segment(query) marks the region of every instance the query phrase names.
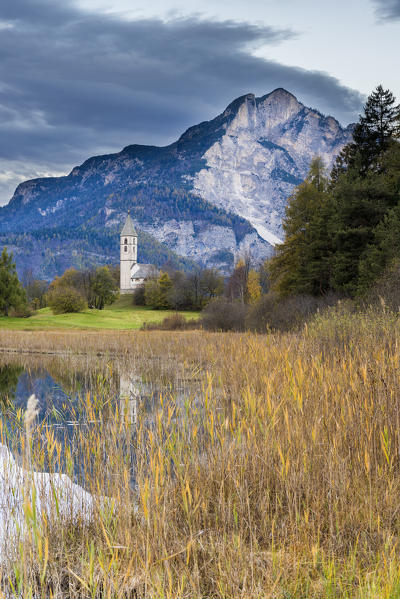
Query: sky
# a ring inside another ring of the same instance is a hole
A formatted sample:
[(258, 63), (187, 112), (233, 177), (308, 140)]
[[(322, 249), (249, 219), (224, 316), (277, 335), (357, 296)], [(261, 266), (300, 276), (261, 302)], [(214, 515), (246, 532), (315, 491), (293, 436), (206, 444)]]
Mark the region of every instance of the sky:
[(400, 98), (400, 0), (339, 0), (323, 3), (313, 0), (140, 0), (1, 0), (0, 11), (0, 205), (7, 204), (19, 182), (35, 177), (64, 175), (90, 156), (117, 151), (133, 143), (164, 145), (175, 141), (189, 126), (215, 117), (236, 97), (250, 92), (260, 96), (283, 86), (305, 104), (335, 117), (344, 125), (356, 121), (368, 94), (380, 83)]

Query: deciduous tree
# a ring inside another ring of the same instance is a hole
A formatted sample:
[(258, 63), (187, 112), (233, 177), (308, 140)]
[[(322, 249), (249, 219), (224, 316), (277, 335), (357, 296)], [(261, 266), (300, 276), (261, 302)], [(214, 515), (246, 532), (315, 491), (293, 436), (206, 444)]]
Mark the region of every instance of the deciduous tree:
[(102, 267), (98, 267), (95, 272), (90, 283), (89, 306), (97, 309), (102, 310), (106, 304), (112, 304), (119, 296), (119, 290), (115, 280), (107, 266)]
[(249, 304), (254, 304), (260, 299), (262, 292), (260, 282), (260, 278), (259, 274), (255, 269), (251, 269), (248, 276), (247, 283), (247, 295)]

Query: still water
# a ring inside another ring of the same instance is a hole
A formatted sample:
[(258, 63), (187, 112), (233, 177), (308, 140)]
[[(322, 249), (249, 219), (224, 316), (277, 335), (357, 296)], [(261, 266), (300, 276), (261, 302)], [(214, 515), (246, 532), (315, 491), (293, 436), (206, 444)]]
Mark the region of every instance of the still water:
[[(162, 396), (173, 395), (174, 401), (183, 402), (195, 394), (198, 381), (173, 363), (155, 357), (143, 364), (83, 357), (36, 356), (0, 354), (0, 409), (1, 441), (11, 447), (14, 455), (17, 459), (23, 454), (24, 424), (24, 414), (29, 396), (34, 394), (38, 401), (38, 412), (35, 422), (33, 445), (41, 448), (41, 462), (36, 468), (45, 471), (51, 469), (68, 473), (75, 481), (85, 486), (87, 474), (90, 469), (85, 456), (81, 455), (85, 440), (96, 434), (107, 436), (107, 422), (114, 419), (113, 430), (115, 430), (115, 419), (124, 420), (123, 434), (120, 441), (125, 457), (132, 462), (132, 480), (134, 480), (135, 444), (136, 427), (139, 413), (148, 428), (153, 427), (153, 417)], [(50, 464), (49, 454), (57, 443), (60, 449), (57, 464)]]

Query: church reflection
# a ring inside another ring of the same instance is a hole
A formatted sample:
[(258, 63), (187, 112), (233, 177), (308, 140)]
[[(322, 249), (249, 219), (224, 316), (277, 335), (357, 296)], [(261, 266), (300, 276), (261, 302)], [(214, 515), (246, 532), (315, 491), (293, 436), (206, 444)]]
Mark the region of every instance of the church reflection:
[(126, 410), (128, 413), (128, 419), (131, 424), (136, 425), (138, 418), (138, 404), (143, 392), (141, 379), (138, 375), (124, 373), (126, 374), (120, 374), (120, 381), (119, 396), (121, 411), (122, 414), (126, 414)]

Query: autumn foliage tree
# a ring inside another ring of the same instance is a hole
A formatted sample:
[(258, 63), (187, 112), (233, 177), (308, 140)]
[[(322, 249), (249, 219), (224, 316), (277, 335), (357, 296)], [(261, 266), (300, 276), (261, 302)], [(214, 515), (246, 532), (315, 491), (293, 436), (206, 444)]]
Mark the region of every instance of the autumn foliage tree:
[(261, 298), (262, 292), (260, 281), (260, 275), (256, 270), (252, 269), (249, 272), (247, 280), (247, 298), (249, 304), (255, 304)]

